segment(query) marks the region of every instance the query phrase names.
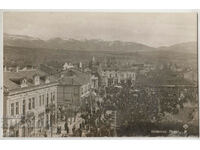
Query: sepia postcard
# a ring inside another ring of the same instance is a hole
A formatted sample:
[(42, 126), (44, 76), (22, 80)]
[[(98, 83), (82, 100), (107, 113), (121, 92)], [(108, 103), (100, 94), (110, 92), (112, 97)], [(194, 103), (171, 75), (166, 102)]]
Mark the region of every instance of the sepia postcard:
[(2, 34), (3, 40), (3, 68), (2, 72), (3, 80), (2, 119), (2, 134), (3, 138), (13, 137), (18, 138), (50, 138), (87, 137), (199, 137), (199, 111), (198, 78), (198, 12), (153, 12), (87, 11), (43, 11), (3, 11), (3, 30)]

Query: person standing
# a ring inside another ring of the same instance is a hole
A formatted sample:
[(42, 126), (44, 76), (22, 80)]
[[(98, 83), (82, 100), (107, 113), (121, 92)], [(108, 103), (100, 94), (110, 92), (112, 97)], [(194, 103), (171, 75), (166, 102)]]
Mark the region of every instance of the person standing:
[(69, 129), (68, 124), (69, 123), (65, 122), (64, 127), (67, 134), (69, 133)]
[(45, 130), (44, 135), (44, 137), (47, 137), (47, 134)]
[(73, 135), (75, 132), (75, 124), (72, 129)]

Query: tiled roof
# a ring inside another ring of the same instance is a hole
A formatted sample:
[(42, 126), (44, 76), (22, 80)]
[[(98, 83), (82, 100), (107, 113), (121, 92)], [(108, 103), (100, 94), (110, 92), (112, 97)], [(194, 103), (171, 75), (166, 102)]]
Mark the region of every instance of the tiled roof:
[[(50, 83), (55, 82), (57, 82), (62, 85), (82, 85), (86, 84), (90, 82), (90, 74), (84, 73), (80, 71), (73, 69), (64, 71), (61, 72), (56, 74), (50, 75), (47, 73), (43, 71), (39, 70), (26, 71), (12, 72), (4, 72), (3, 83), (4, 81), (4, 88), (9, 90), (16, 90), (28, 88), (37, 86), (44, 85), (45, 83), (45, 77), (49, 76)], [(40, 85), (34, 85), (33, 78), (36, 74), (40, 76)], [(20, 83), (22, 79), (23, 79), (26, 78), (27, 80), (27, 85), (29, 86), (21, 88)], [(61, 79), (61, 74), (64, 74), (64, 77), (62, 78)]]
[(61, 70), (60, 69), (56, 69), (52, 67), (47, 65), (41, 64), (40, 66), (40, 70), (50, 75), (52, 75), (57, 73)]
[[(20, 84), (20, 80), (24, 79), (25, 77), (27, 80), (28, 87), (23, 87), (26, 88), (27, 88), (35, 86), (33, 82), (33, 76), (37, 74), (38, 75), (40, 76), (40, 85), (44, 84), (45, 80), (44, 82), (44, 77), (48, 75), (44, 72), (40, 70), (33, 70), (31, 71), (27, 71), (11, 72), (4, 72), (3, 81), (4, 87), (8, 89), (9, 90), (14, 90), (21, 89)], [(50, 83), (51, 82), (55, 82), (56, 80), (53, 76), (49, 76)]]
[(71, 70), (66, 70), (61, 72), (60, 75), (60, 77), (62, 73), (64, 76), (64, 77), (59, 79), (59, 83), (61, 84), (70, 85), (82, 85), (86, 84), (90, 82), (90, 74), (84, 73), (80, 71), (73, 69), (69, 69)]

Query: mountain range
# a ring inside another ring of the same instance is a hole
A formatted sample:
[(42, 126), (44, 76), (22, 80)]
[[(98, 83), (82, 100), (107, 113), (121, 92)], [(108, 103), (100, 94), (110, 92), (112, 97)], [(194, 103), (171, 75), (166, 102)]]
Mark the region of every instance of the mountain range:
[(159, 50), (166, 51), (179, 52), (188, 53), (192, 53), (196, 54), (197, 52), (197, 42), (191, 42), (181, 43), (170, 46), (165, 46), (157, 48), (148, 46), (144, 44), (134, 42), (114, 41), (107, 41), (95, 39), (87, 40), (66, 39), (58, 38), (54, 38), (47, 40), (42, 40), (42, 39), (24, 35), (17, 35), (7, 34), (5, 33), (3, 38), (4, 46), (24, 47), (25, 48), (40, 48), (66, 50), (90, 51), (117, 51), (126, 52), (147, 51), (155, 51)]

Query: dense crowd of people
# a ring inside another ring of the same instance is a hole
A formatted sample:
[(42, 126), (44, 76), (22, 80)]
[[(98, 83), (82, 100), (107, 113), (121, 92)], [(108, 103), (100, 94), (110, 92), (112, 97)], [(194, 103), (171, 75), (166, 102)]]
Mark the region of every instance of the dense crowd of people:
[[(71, 134), (68, 121), (66, 121), (63, 127), (57, 126), (57, 134), (60, 135), (63, 128), (67, 134), (62, 136), (89, 137), (102, 137), (106, 136), (110, 137), (115, 136), (126, 136), (143, 135), (141, 136), (149, 135), (151, 131), (155, 128), (159, 129), (157, 125), (163, 119), (166, 112), (174, 115), (178, 113), (180, 109), (183, 109), (185, 103), (190, 100), (194, 100), (196, 92), (192, 89), (180, 88), (169, 88), (157, 87), (139, 86), (129, 81), (127, 81), (117, 85), (111, 85), (107, 87), (100, 87), (99, 90), (94, 91), (96, 94), (91, 94), (82, 101), (80, 110), (81, 114), (80, 116), (82, 120), (78, 125), (73, 125)], [(113, 112), (116, 112), (115, 117)]]
[(86, 132), (85, 136), (91, 137), (114, 136), (114, 129), (115, 128), (111, 127), (112, 119), (112, 115), (106, 112), (110, 110), (108, 110), (105, 106), (105, 101), (99, 101), (97, 97), (96, 99), (93, 97), (89, 97), (85, 99), (85, 105), (84, 111), (81, 116), (83, 120), (82, 124), (80, 124), (80, 128), (77, 130), (82, 130)]

